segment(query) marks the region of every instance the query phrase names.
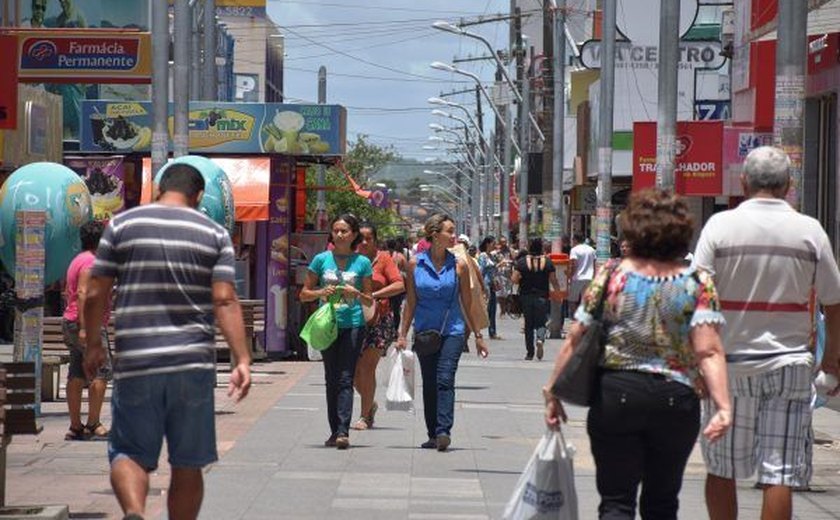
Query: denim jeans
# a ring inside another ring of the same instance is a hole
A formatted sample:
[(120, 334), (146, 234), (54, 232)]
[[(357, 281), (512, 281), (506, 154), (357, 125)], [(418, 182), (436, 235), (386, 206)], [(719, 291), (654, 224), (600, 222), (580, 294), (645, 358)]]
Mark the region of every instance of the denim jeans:
[(600, 496), (599, 519), (634, 519), (638, 488), (642, 484), (639, 510), (642, 518), (661, 519), (676, 519), (679, 505), (678, 496), (682, 484), (684, 469), (700, 429), (700, 403), (693, 389), (683, 384), (668, 380), (663, 376), (632, 371), (605, 371), (600, 378), (599, 390), (588, 413), (587, 427), (596, 468), (596, 484)]
[(535, 331), (538, 339), (545, 340), (546, 336), (546, 324), (549, 306), (548, 299), (544, 297), (534, 294), (525, 294), (520, 296), (525, 321), (524, 326), (526, 349), (528, 355), (533, 357), (534, 349)]
[(354, 388), (353, 383), (356, 364), (360, 354), (364, 337), (364, 327), (340, 328), (338, 337), (331, 347), (321, 352), (324, 365), (326, 388), (327, 411), (331, 434), (336, 435), (348, 435), (353, 409)]
[(454, 420), (455, 388), (455, 375), (463, 349), (464, 341), (464, 335), (443, 336), (441, 349), (435, 354), (424, 356), (418, 356), (420, 364), (423, 383), (423, 399), (425, 419), (428, 437), (433, 438), (441, 434), (450, 435)]
[(489, 295), (487, 303), (487, 310), (489, 321), (488, 333), (490, 337), (496, 336), (497, 332), (496, 322), (497, 306), (497, 300), (495, 292), (492, 288), (488, 291)]

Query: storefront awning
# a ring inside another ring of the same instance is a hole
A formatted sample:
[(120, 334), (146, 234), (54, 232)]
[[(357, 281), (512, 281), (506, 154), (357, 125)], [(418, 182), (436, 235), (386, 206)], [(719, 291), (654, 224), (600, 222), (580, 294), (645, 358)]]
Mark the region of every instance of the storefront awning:
[[(268, 199), (270, 176), (270, 159), (265, 157), (257, 158), (221, 158), (211, 157), (212, 161), (219, 165), (226, 173), (232, 185), (235, 208), (235, 221), (263, 221), (268, 220)], [(152, 201), (152, 186), (151, 163), (150, 159), (143, 159), (143, 182), (141, 198), (141, 205)]]

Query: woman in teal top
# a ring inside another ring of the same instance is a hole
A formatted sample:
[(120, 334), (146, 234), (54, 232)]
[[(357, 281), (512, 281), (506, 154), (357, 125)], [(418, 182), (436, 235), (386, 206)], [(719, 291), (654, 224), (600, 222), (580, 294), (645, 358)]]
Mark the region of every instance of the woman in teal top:
[(349, 214), (343, 214), (333, 220), (330, 227), (333, 250), (320, 253), (313, 258), (300, 296), (302, 303), (320, 299), (325, 302), (337, 292), (342, 296), (335, 305), (339, 333), (335, 342), (322, 352), (325, 374), (328, 417), (331, 433), (324, 446), (345, 449), (349, 446), (349, 430), (353, 407), (354, 388), (353, 381), (357, 361), (361, 351), (365, 322), (361, 303), (372, 306), (372, 266), (368, 258), (354, 251), (361, 239), (358, 218)]
[(424, 229), (430, 248), (412, 258), (406, 273), (406, 305), (400, 326), (397, 349), (406, 349), (406, 337), (413, 320), (415, 333), (430, 330), (439, 331), (442, 337), (440, 350), (432, 354), (419, 356), (423, 385), (423, 400), (428, 439), (420, 447), (445, 451), (450, 444), (454, 415), (455, 394), (454, 389), (455, 374), (465, 341), (465, 324), (475, 333), (477, 354), (485, 358), (488, 353), (481, 333), (468, 313), (462, 313), (462, 309), (469, 309), (471, 301), (469, 267), (463, 259), (458, 259), (447, 249), (454, 244), (455, 228), (454, 221), (446, 215), (437, 214), (429, 218)]

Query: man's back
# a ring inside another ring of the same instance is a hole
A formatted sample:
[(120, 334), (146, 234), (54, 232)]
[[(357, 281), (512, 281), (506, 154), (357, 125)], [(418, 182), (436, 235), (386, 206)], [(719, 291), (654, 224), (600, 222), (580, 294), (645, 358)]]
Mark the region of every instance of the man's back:
[(705, 226), (698, 243), (694, 261), (698, 266), (713, 273), (727, 324), (723, 331), (723, 340), (731, 370), (736, 374), (758, 373), (792, 364), (811, 363), (813, 359), (809, 351), (812, 327), (809, 311), (809, 303), (812, 287), (816, 286), (818, 300), (826, 305), (840, 302), (840, 277), (827, 236), (817, 221), (795, 211), (782, 199), (756, 198), (744, 202), (738, 208), (714, 215)]
[(596, 255), (595, 249), (585, 243), (579, 243), (570, 250), (570, 258), (575, 261), (575, 267), (574, 280), (592, 280), (594, 276), (594, 270)]
[(106, 230), (99, 248), (93, 274), (114, 277), (117, 283), (115, 306), (115, 378), (166, 372), (176, 369), (214, 369), (214, 327), (212, 285), (213, 281), (234, 281), (233, 250), (229, 237), (223, 228), (193, 209), (153, 204), (131, 210), (115, 217)]

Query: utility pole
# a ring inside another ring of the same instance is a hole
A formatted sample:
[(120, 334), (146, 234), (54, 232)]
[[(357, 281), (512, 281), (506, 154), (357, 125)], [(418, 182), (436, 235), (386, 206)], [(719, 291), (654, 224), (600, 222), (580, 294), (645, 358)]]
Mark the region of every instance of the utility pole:
[[(554, 5), (553, 14), (552, 54), (553, 98), (552, 160), (551, 221), (550, 225), (551, 251), (556, 254), (562, 253), (562, 238), (565, 220), (563, 208), (565, 115), (565, 68), (566, 54), (565, 29), (567, 0), (557, 0)], [(561, 302), (551, 301), (550, 308), (549, 335), (553, 338), (562, 338), (563, 310)], [(559, 280), (567, 281), (564, 274)]]
[[(495, 200), (496, 188), (496, 177), (498, 173), (496, 160), (488, 161), (486, 173), (485, 193), (487, 222), (486, 233), (498, 236), (496, 229), (495, 215), (497, 208)], [(488, 153), (488, 157), (497, 156), (497, 148), (496, 133), (492, 131), (489, 138)]]
[[(326, 168), (324, 164), (318, 164), (317, 169), (317, 179), (318, 189), (316, 199), (316, 229), (322, 231), (327, 229), (328, 221), (326, 207), (326, 193), (324, 189), (326, 184)], [(320, 66), (318, 72), (318, 104), (325, 104), (327, 95), (327, 71), (325, 66)]]
[(168, 153), (168, 93), (169, 71), (169, 33), (168, 0), (153, 0), (151, 7), (151, 19), (153, 62), (152, 73), (152, 105), (153, 127), (151, 150), (152, 172), (153, 177), (166, 164)]
[(601, 265), (610, 258), (610, 235), (612, 216), (611, 198), (612, 188), (612, 160), (613, 116), (615, 72), (616, 0), (604, 0), (603, 5), (602, 47), (601, 56), (599, 110), (598, 188), (597, 192), (596, 239), (597, 262)]
[[(500, 220), (500, 224), (499, 237), (509, 238), (510, 228), (510, 220), (509, 203), (510, 199), (509, 190), (510, 186), (511, 144), (511, 132), (512, 126), (510, 114), (512, 113), (512, 107), (509, 105), (502, 107), (506, 121), (500, 121), (497, 116), (495, 136), (504, 136), (501, 143), (501, 149), (503, 160), (503, 170), (499, 172)], [(502, 84), (502, 72), (498, 65), (495, 79), (497, 87)], [(506, 130), (505, 125), (510, 124)]]
[[(482, 206), (483, 211), (480, 216), (481, 222), (479, 236), (483, 228), (483, 234), (488, 234), (490, 229), (489, 204), (490, 199), (486, 196), (487, 192), (486, 186), (493, 183), (490, 180), (490, 169), (493, 162), (490, 158), (491, 151), (484, 144), (484, 139), (480, 139), (478, 144), (483, 160), (481, 163), (484, 167), (481, 172), (484, 177), (485, 188), (482, 192), (480, 182), (478, 190), (480, 195), (480, 199), (485, 203)], [(482, 98), (480, 89), (477, 84), (475, 88), (476, 104), (476, 122), (479, 134), (483, 137), (484, 133), (482, 103)]]
[(204, 56), (202, 74), (202, 99), (209, 101), (215, 101), (218, 97), (217, 74), (216, 64), (217, 46), (216, 20), (215, 13), (215, 0), (204, 0), (204, 19), (203, 23), (204, 27)]
[(174, 118), (174, 133), (173, 140), (175, 157), (187, 155), (189, 150), (188, 135), (188, 124), (190, 64), (191, 9), (187, 0), (175, 0), (174, 8), (174, 90), (175, 111)]
[[(527, 161), (529, 148), (526, 139), (527, 134), (528, 118), (526, 97), (524, 92), (527, 81), (525, 70), (525, 52), (524, 39), (522, 33), (522, 20), (520, 8), (514, 7), (514, 22), (513, 27), (515, 36), (514, 40), (516, 61), (516, 86), (522, 93), (522, 102), (519, 107), (519, 137), (521, 154), (520, 167), (520, 172), (518, 180), (519, 194), (519, 206), (518, 247), (527, 239), (527, 231), (528, 227), (527, 218), (528, 186), (528, 166)], [(512, 3), (515, 7), (516, 1), (512, 0)]]
[(679, 52), (679, 27), (680, 3), (672, 0), (660, 0), (660, 19), (658, 79), (657, 159), (656, 164), (656, 187), (670, 191), (675, 190), (676, 129)]
[(807, 21), (808, 3), (800, 0), (778, 0), (778, 13), (776, 59), (776, 88), (774, 126), (774, 144), (788, 154), (791, 162), (791, 185), (786, 198), (793, 208), (799, 210), (802, 204), (804, 192), (802, 188), (803, 174), (803, 125), (805, 90), (805, 77), (807, 38)]
[(563, 234), (564, 213), (563, 208), (564, 144), (565, 100), (565, 46), (566, 0), (557, 0), (553, 15), (553, 36), (552, 40), (553, 58), (552, 68), (553, 74), (553, 101), (552, 184), (551, 200), (552, 218), (550, 230), (550, 235), (552, 239), (551, 252), (556, 253), (561, 253), (561, 238)]
[(192, 21), (192, 27), (190, 45), (191, 49), (190, 52), (191, 56), (190, 67), (190, 101), (199, 100), (201, 97), (201, 85), (200, 81), (201, 77), (201, 45), (202, 41), (201, 28), (201, 22), (203, 17), (200, 11), (200, 2), (195, 1), (190, 8)]

